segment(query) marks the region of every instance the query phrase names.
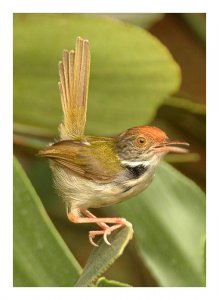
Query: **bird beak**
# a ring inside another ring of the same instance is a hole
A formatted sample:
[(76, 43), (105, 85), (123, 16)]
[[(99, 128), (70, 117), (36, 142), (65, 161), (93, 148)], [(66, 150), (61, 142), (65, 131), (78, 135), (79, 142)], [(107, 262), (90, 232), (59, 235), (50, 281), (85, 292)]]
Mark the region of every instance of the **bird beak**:
[(187, 153), (188, 151), (188, 149), (182, 148), (186, 146), (187, 148), (189, 145), (190, 144), (186, 142), (174, 141), (170, 141), (168, 142), (160, 143), (160, 144), (154, 147), (155, 153), (170, 153), (168, 152), (175, 153)]

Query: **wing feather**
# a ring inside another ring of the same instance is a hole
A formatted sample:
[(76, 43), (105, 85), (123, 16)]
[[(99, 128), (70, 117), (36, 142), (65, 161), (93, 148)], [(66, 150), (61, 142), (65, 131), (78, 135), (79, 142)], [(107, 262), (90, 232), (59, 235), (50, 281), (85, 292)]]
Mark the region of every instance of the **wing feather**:
[[(120, 165), (117, 158), (111, 159), (107, 159), (107, 161), (103, 155), (103, 151), (106, 155), (106, 151), (112, 151), (109, 146), (107, 149), (103, 143), (103, 146), (96, 147), (82, 140), (80, 141), (67, 140), (58, 142), (44, 149), (39, 152), (39, 156), (46, 157), (50, 158), (60, 166), (65, 167), (76, 175), (86, 178), (93, 181), (103, 183), (112, 182), (118, 173)], [(107, 153), (113, 157), (113, 153)]]

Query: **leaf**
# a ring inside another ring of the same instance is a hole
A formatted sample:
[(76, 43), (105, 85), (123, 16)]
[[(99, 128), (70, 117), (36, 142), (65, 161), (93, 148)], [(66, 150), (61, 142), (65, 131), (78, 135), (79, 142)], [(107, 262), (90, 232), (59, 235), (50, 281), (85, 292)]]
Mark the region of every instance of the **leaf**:
[(89, 94), (87, 128), (88, 133), (110, 135), (119, 133), (125, 129), (136, 125), (148, 123), (153, 119), (159, 106), (163, 103), (164, 99), (178, 89), (181, 81), (179, 68), (169, 52), (156, 38), (146, 31), (136, 26), (107, 18), (95, 16), (72, 14), (14, 14), (14, 128), (16, 132), (27, 132), (42, 135), (57, 134), (57, 128), (62, 119), (61, 107), (57, 85), (58, 79), (57, 63), (61, 59), (63, 48), (74, 49), (76, 36), (81, 36), (89, 39), (91, 46), (91, 76)]
[(111, 18), (119, 19), (123, 21), (137, 25), (144, 28), (144, 29), (149, 28), (150, 28), (164, 17), (164, 13), (133, 13), (105, 13), (103, 14)]
[(36, 155), (36, 149), (37, 150), (39, 150), (47, 146), (49, 142), (40, 138), (33, 137), (30, 135), (31, 136), (20, 134), (13, 134), (13, 144), (28, 148), (34, 150), (35, 150), (34, 154), (35, 153)]
[(189, 113), (191, 113), (199, 115), (206, 115), (206, 105), (205, 105), (201, 103), (197, 103), (191, 100), (191, 99), (180, 97), (174, 96), (172, 96), (165, 99), (164, 104), (170, 106), (184, 110)]
[(203, 279), (203, 286), (206, 287), (206, 236), (204, 236), (202, 240), (202, 269), (203, 273), (202, 271), (203, 276), (202, 281)]
[[(195, 162), (200, 161), (200, 155), (197, 153), (186, 153), (182, 155), (173, 154), (169, 154), (165, 159), (166, 162), (171, 163), (177, 163), (175, 162), (180, 163), (191, 162)], [(28, 145), (27, 143), (26, 145)]]
[(66, 286), (73, 286), (79, 276), (81, 269), (79, 265), (52, 224), (46, 212), (30, 182), (17, 160), (14, 158), (14, 245), (14, 286), (39, 286), (43, 287)]
[(202, 13), (181, 13), (181, 16), (187, 24), (186, 25), (191, 28), (198, 38), (205, 44), (206, 40), (206, 14)]
[[(176, 101), (173, 101), (172, 105), (164, 105), (160, 108), (159, 112), (159, 116), (154, 123), (159, 127), (163, 128), (165, 131), (165, 123), (167, 122), (172, 125), (173, 129), (172, 128), (173, 133), (177, 128), (186, 134), (186, 136), (192, 140), (198, 140), (205, 145), (206, 141), (206, 116), (204, 112), (206, 106), (202, 105), (197, 105), (193, 110), (189, 111), (189, 105), (185, 105), (184, 109), (182, 103), (180, 100), (179, 102), (179, 106), (175, 105)], [(170, 131), (170, 132), (171, 128), (166, 128)]]
[(112, 246), (107, 245), (102, 238), (98, 243), (99, 247), (95, 247), (91, 253), (84, 268), (82, 273), (75, 286), (80, 287), (84, 287), (91, 286), (94, 281), (105, 272), (112, 263), (120, 256), (121, 256), (125, 248), (129, 241), (131, 232), (130, 228), (126, 227), (121, 229), (114, 232), (110, 235), (108, 239)]
[(131, 287), (131, 286), (125, 283), (117, 282), (119, 281), (109, 280), (104, 277), (100, 277), (102, 278), (99, 278), (96, 284), (96, 286), (101, 287)]
[(203, 280), (203, 269), (202, 238), (205, 234), (205, 195), (197, 185), (166, 163), (162, 163), (158, 170), (154, 181), (147, 190), (130, 201), (119, 205), (116, 208), (117, 213), (124, 217), (133, 224), (134, 230), (134, 241), (144, 264), (153, 274), (156, 280), (163, 286), (202, 286)]

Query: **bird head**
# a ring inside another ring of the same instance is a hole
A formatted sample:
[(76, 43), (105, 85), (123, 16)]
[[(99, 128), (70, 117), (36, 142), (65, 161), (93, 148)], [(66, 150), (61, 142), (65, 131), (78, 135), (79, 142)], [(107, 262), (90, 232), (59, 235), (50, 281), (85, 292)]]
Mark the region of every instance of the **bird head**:
[(134, 127), (127, 130), (121, 134), (116, 138), (116, 147), (118, 155), (121, 161), (134, 163), (150, 161), (151, 160), (159, 161), (161, 157), (168, 153), (185, 153), (189, 151), (183, 147), (190, 145), (187, 143), (169, 139), (164, 131), (156, 127), (148, 126), (137, 126), (139, 127)]

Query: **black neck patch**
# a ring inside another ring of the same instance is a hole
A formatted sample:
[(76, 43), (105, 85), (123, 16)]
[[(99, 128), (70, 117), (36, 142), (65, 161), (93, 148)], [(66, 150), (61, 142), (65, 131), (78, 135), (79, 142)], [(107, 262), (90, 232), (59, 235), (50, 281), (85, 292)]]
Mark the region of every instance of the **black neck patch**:
[(137, 179), (143, 175), (149, 168), (149, 166), (146, 166), (142, 164), (139, 164), (139, 165), (132, 167), (134, 166), (126, 165), (126, 169), (127, 169), (130, 175), (131, 179)]

